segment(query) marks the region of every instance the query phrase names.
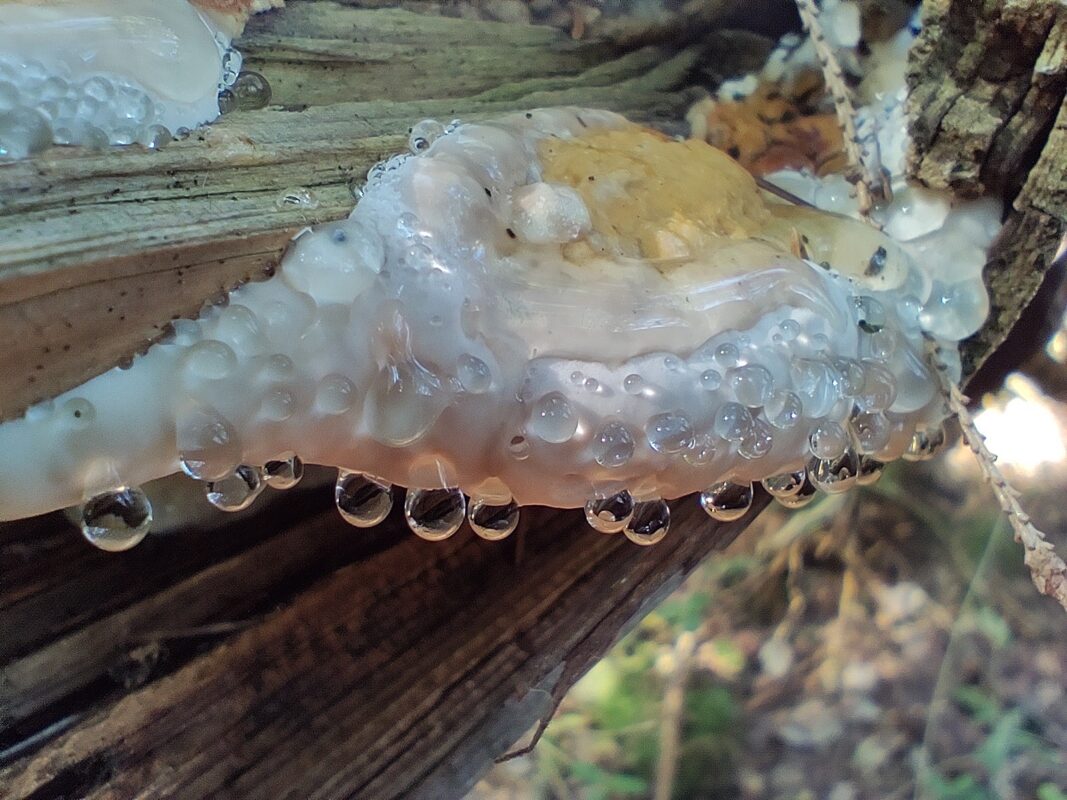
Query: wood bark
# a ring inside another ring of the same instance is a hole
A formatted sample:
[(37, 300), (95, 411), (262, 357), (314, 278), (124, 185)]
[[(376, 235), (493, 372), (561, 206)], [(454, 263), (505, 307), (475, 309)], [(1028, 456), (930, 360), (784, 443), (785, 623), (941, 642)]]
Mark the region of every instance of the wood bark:
[(965, 371), (970, 374), (1003, 342), (1039, 288), (1067, 230), (1067, 5), (1057, 0), (930, 0), (924, 5), (923, 31), (912, 53), (909, 74), (914, 177), (933, 187), (951, 190), (962, 196), (999, 195), (1007, 201), (1006, 223), (990, 255), (985, 275), (991, 298), (991, 314), (982, 330), (963, 345)]

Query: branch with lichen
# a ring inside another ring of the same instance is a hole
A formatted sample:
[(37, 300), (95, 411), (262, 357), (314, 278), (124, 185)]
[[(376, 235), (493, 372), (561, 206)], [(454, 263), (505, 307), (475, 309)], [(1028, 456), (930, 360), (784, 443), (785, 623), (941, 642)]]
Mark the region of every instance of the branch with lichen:
[(858, 113), (838, 58), (827, 41), (819, 17), (819, 10), (814, 0), (796, 0), (796, 5), (803, 25), (809, 36), (822, 69), (824, 80), (833, 100), (836, 114), (844, 134), (843, 143), (849, 166), (848, 180), (856, 186), (859, 210), (864, 219), (870, 221), (870, 214), (876, 202), (888, 202), (891, 198), (891, 190), (881, 166), (875, 138), (871, 136), (860, 136), (857, 123)]
[(951, 412), (957, 416), (964, 439), (970, 447), (1001, 508), (1005, 514), (1014, 532), (1014, 540), (1024, 546), (1024, 561), (1038, 590), (1054, 599), (1067, 611), (1067, 565), (1041, 531), (1035, 527), (1019, 502), (1019, 492), (1012, 486), (996, 464), (996, 455), (989, 450), (967, 406), (968, 399), (949, 376), (938, 345), (931, 341), (929, 345), (929, 359), (934, 369)]

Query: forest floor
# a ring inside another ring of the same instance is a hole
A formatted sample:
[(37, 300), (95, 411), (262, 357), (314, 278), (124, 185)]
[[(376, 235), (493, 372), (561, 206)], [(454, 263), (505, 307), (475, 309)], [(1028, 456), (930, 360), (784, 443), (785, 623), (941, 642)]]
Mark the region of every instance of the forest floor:
[[(1038, 594), (967, 448), (958, 444), (932, 463), (894, 465), (876, 486), (822, 501), (796, 513), (772, 507), (724, 555), (712, 559), (630, 633), (566, 697), (533, 754), (498, 765), (475, 789), (470, 800), (537, 798), (759, 798), (851, 800), (916, 797), (955, 800), (1067, 799), (1067, 642), (1065, 612), (1054, 602)], [(1001, 393), (984, 419), (1002, 448), (1029, 442), (1013, 459), (1003, 455), (1033, 517), (1063, 552), (1067, 539), (1067, 509), (1061, 495), (1067, 468), (1061, 453), (1067, 407), (1036, 397), (1029, 384), (1022, 384), (1024, 398)]]

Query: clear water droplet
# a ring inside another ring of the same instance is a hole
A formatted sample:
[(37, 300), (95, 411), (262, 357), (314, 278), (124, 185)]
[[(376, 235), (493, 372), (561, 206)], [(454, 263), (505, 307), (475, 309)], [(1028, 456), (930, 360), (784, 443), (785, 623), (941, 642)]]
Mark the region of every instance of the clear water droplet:
[(75, 397), (64, 401), (60, 407), (59, 418), (64, 426), (71, 430), (85, 430), (95, 421), (96, 413), (95, 406), (85, 398)]
[(142, 490), (136, 487), (121, 487), (93, 496), (81, 509), (81, 532), (89, 542), (99, 549), (110, 552), (118, 552), (130, 549), (140, 543), (149, 532), (153, 517), (151, 504)]
[(258, 72), (250, 71), (244, 71), (238, 75), (232, 89), (236, 102), (237, 108), (243, 111), (252, 111), (261, 109), (269, 105), (272, 93), (271, 86), (265, 77)]
[(438, 377), (413, 359), (395, 364), (388, 364), (380, 369), (367, 394), (365, 413), (372, 435), (379, 441), (390, 446), (399, 447), (414, 443), (428, 432), (450, 401)]
[(805, 479), (802, 485), (798, 491), (792, 495), (775, 497), (776, 501), (785, 508), (794, 509), (802, 508), (814, 501), (818, 494), (817, 488), (812, 482), (809, 475), (805, 470)]
[(183, 409), (178, 416), (176, 430), (176, 442), (179, 452), (179, 461), (182, 471), (194, 479), (208, 481), (221, 479), (227, 476), (237, 467), (242, 455), (240, 442), (232, 425), (216, 410), (206, 405)]
[(804, 467), (799, 470), (780, 474), (763, 479), (762, 484), (764, 488), (772, 497), (783, 498), (795, 496), (802, 490), (807, 480), (807, 471)]
[(869, 334), (879, 333), (886, 325), (886, 311), (880, 302), (869, 296), (858, 296), (853, 299), (857, 314), (857, 323), (861, 330)]
[(650, 446), (659, 453), (672, 454), (680, 453), (692, 447), (695, 437), (692, 425), (688, 418), (680, 412), (668, 412), (650, 417), (645, 426), (645, 433)]
[(634, 439), (628, 428), (622, 423), (616, 420), (609, 420), (602, 425), (593, 436), (591, 447), (594, 458), (599, 465), (608, 468), (616, 468), (627, 464), (633, 455), (635, 447)]
[(345, 376), (337, 374), (331, 374), (322, 378), (317, 388), (315, 404), (317, 408), (326, 414), (334, 415), (346, 413), (354, 404), (356, 397), (356, 389), (354, 383)]
[(892, 373), (885, 366), (868, 360), (864, 365), (864, 381), (862, 391), (856, 395), (855, 400), (857, 406), (864, 411), (874, 412), (887, 410), (892, 406), (896, 398), (896, 382)]
[(304, 464), (298, 456), (293, 455), (286, 458), (267, 461), (263, 468), (262, 476), (267, 485), (276, 489), (283, 490), (291, 488), (298, 484), (304, 475)]
[(919, 430), (914, 433), (910, 442), (902, 457), (904, 460), (913, 462), (929, 460), (935, 457), (945, 445), (946, 439), (946, 433), (943, 425), (938, 428)]
[(623, 381), (623, 388), (628, 394), (637, 395), (642, 393), (646, 384), (642, 377), (636, 374), (628, 374)]
[(828, 364), (812, 359), (796, 359), (790, 368), (795, 391), (801, 399), (805, 414), (808, 418), (818, 418), (827, 415), (842, 396), (840, 376)]
[(752, 432), (753, 426), (753, 420), (750, 411), (739, 403), (729, 402), (720, 407), (716, 413), (713, 424), (714, 433), (719, 437), (729, 442), (739, 442)]
[(531, 409), (526, 428), (528, 433), (548, 442), (557, 444), (565, 442), (572, 438), (577, 428), (579, 420), (578, 416), (565, 396), (559, 392), (552, 392), (540, 398)]
[(448, 538), (458, 531), (466, 517), (466, 498), (458, 488), (447, 488), (443, 489), (410, 489), (407, 493), (404, 506), (405, 518), (410, 529), (421, 538), (431, 541), (438, 541)]
[(228, 512), (240, 511), (249, 507), (262, 491), (264, 486), (260, 470), (254, 467), (241, 464), (231, 474), (218, 480), (210, 481), (205, 484), (205, 491), (208, 501), (218, 509)]
[(624, 529), (633, 516), (635, 505), (633, 498), (628, 491), (623, 490), (607, 497), (590, 499), (585, 506), (585, 514), (587, 522), (594, 530), (603, 533), (619, 533)]
[(714, 357), (716, 361), (721, 367), (728, 368), (736, 366), (740, 358), (740, 352), (738, 347), (731, 343), (724, 343), (716, 346)]
[(683, 458), (690, 466), (699, 467), (705, 466), (713, 460), (717, 451), (716, 441), (714, 436), (709, 433), (704, 433), (696, 436), (692, 447), (683, 454)]
[(197, 342), (190, 347), (182, 356), (182, 364), (187, 376), (195, 379), (212, 380), (221, 380), (232, 374), (237, 366), (237, 358), (233, 349), (227, 344), (221, 341), (210, 339)]
[(312, 210), (318, 207), (319, 201), (316, 195), (309, 189), (302, 187), (298, 187), (286, 190), (280, 194), (276, 202), (277, 207), (282, 209), (294, 207), (307, 210)]
[(730, 481), (722, 481), (709, 486), (700, 496), (700, 503), (705, 512), (713, 519), (720, 522), (732, 522), (740, 519), (751, 509), (754, 496), (752, 483), (737, 483)]
[(888, 445), (892, 431), (891, 424), (884, 414), (877, 412), (860, 412), (853, 415), (849, 423), (858, 452), (862, 455), (867, 455), (879, 452)]
[(857, 479), (857, 483), (861, 486), (869, 486), (877, 483), (884, 473), (886, 464), (867, 455), (860, 455), (859, 473)]
[(637, 502), (633, 508), (633, 513), (623, 529), (626, 538), (636, 544), (643, 546), (650, 546), (662, 540), (666, 535), (670, 526), (670, 507), (663, 499)]
[(783, 339), (788, 342), (793, 341), (798, 337), (801, 331), (801, 326), (796, 320), (790, 319), (784, 319), (778, 326)]
[(478, 536), (489, 541), (497, 541), (505, 538), (515, 531), (518, 525), (520, 513), (518, 504), (513, 501), (506, 504), (492, 504), (479, 499), (471, 502), (468, 512), (468, 517), (471, 527)]
[(773, 390), (773, 376), (765, 367), (755, 364), (749, 364), (729, 371), (727, 376), (730, 387), (739, 403), (750, 408), (762, 407), (768, 400)]
[(491, 370), (485, 362), (470, 354), (465, 353), (460, 356), (457, 362), (457, 377), (464, 390), (472, 394), (482, 394), (489, 390), (492, 380)]
[(711, 391), (715, 391), (721, 386), (722, 380), (721, 374), (717, 371), (712, 369), (708, 369), (701, 373), (700, 379), (702, 387), (706, 390)]
[(841, 394), (846, 397), (854, 397), (861, 393), (864, 387), (865, 373), (863, 365), (854, 359), (840, 357), (833, 359), (833, 367), (840, 377), (839, 389)]
[(835, 494), (845, 492), (857, 485), (857, 480), (859, 473), (859, 455), (849, 447), (840, 455), (834, 458), (816, 459), (813, 466), (809, 468), (809, 475), (813, 484), (819, 489), (829, 494)]
[(343, 470), (339, 470), (338, 477), (335, 487), (335, 501), (340, 514), (345, 521), (358, 528), (369, 528), (377, 525), (386, 519), (393, 507), (393, 488), (391, 484), (378, 478), (362, 473)]
[(819, 459), (831, 459), (836, 458), (845, 452), (849, 444), (849, 437), (841, 425), (832, 421), (822, 421), (811, 428), (809, 439), (809, 445), (812, 453)]
[(227, 87), (218, 92), (218, 99), (219, 112), (222, 116), (229, 114), (238, 109), (238, 101), (236, 95), (231, 88)]
[(769, 423), (761, 418), (756, 418), (753, 422), (752, 429), (740, 442), (738, 448), (738, 454), (747, 459), (756, 459), (764, 457), (771, 451), (774, 442), (773, 431)]
[(770, 424), (778, 429), (787, 430), (797, 426), (803, 414), (803, 405), (799, 396), (789, 391), (775, 391), (768, 399), (764, 408), (764, 412)]

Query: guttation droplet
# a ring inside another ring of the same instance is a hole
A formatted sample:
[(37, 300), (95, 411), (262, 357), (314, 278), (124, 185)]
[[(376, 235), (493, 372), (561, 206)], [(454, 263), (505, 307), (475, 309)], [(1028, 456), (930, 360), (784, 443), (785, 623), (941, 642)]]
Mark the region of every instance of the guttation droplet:
[(373, 527), (384, 521), (391, 511), (393, 503), (393, 488), (391, 484), (379, 478), (362, 473), (341, 469), (335, 487), (335, 502), (342, 518), (348, 523), (359, 528), (368, 528)]
[(118, 552), (130, 549), (140, 543), (149, 531), (153, 517), (151, 504), (142, 490), (136, 487), (120, 487), (92, 497), (82, 508), (81, 521), (81, 531), (85, 538), (96, 547), (107, 552)]
[(616, 420), (609, 420), (599, 428), (593, 438), (591, 446), (594, 458), (599, 465), (608, 468), (616, 468), (625, 465), (633, 456), (635, 445), (633, 436), (624, 424)]
[(774, 498), (792, 497), (800, 493), (807, 479), (807, 470), (803, 468), (796, 471), (783, 473), (766, 478), (762, 482), (763, 487)]
[(832, 421), (824, 421), (815, 425), (810, 432), (809, 442), (811, 451), (818, 459), (831, 459), (839, 457), (847, 449), (849, 442), (849, 437), (841, 425)]
[(458, 531), (466, 517), (466, 498), (458, 488), (447, 488), (443, 489), (411, 489), (407, 492), (404, 508), (406, 522), (411, 530), (421, 538), (431, 541), (438, 541), (448, 538)]
[(946, 436), (944, 427), (939, 427), (932, 430), (919, 430), (914, 433), (910, 442), (902, 457), (907, 461), (922, 461), (931, 459), (937, 455), (945, 444)]
[(859, 472), (859, 455), (849, 447), (843, 454), (833, 458), (816, 460), (813, 467), (809, 467), (809, 475), (816, 487), (829, 494), (835, 494), (847, 491), (856, 485)]
[(670, 509), (667, 503), (661, 499), (635, 503), (629, 522), (624, 526), (624, 533), (627, 539), (636, 544), (643, 546), (650, 546), (662, 540), (668, 532), (670, 525)]
[(527, 432), (549, 443), (559, 444), (570, 440), (575, 433), (579, 421), (578, 416), (565, 396), (559, 392), (551, 392), (538, 400), (534, 405), (527, 423)]
[(645, 426), (645, 433), (651, 447), (658, 452), (666, 454), (681, 453), (694, 445), (694, 430), (688, 418), (679, 412), (668, 412), (650, 417)]
[(520, 513), (518, 504), (513, 501), (505, 504), (493, 504), (480, 500), (473, 500), (468, 509), (468, 517), (471, 527), (478, 536), (489, 541), (496, 541), (504, 539), (514, 532), (518, 525)]
[(740, 519), (751, 509), (754, 496), (752, 483), (737, 483), (730, 481), (721, 481), (709, 487), (700, 495), (700, 503), (705, 512), (713, 519), (720, 522), (732, 522)]
[(595, 530), (602, 533), (620, 533), (630, 521), (634, 513), (635, 502), (628, 491), (623, 490), (607, 497), (590, 499), (585, 506), (585, 514), (588, 524)]
[(791, 495), (785, 496), (775, 496), (776, 501), (785, 508), (794, 509), (798, 509), (808, 505), (814, 500), (818, 493), (817, 488), (812, 482), (805, 469), (805, 478), (801, 486), (797, 492)]
[(302, 460), (294, 455), (286, 458), (271, 460), (266, 463), (263, 468), (263, 479), (269, 487), (281, 490), (289, 489), (297, 485), (303, 477), (304, 467)]
[(871, 486), (878, 482), (882, 476), (886, 467), (885, 463), (866, 455), (860, 455), (859, 472), (857, 478), (857, 483), (861, 486)]
[(457, 364), (457, 377), (464, 390), (472, 394), (482, 394), (490, 389), (492, 381), (492, 374), (489, 366), (482, 360), (471, 354), (464, 354), (459, 357)]
[(241, 464), (230, 475), (204, 484), (207, 500), (218, 509), (228, 512), (236, 512), (248, 508), (262, 491), (264, 486), (260, 470), (254, 467)]
[(191, 477), (198, 480), (216, 480), (224, 478), (235, 469), (241, 457), (241, 447), (233, 426), (213, 408), (204, 406), (185, 410), (179, 413), (176, 430), (176, 441), (179, 452), (179, 463), (182, 470)]

